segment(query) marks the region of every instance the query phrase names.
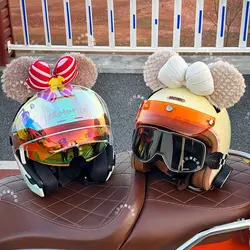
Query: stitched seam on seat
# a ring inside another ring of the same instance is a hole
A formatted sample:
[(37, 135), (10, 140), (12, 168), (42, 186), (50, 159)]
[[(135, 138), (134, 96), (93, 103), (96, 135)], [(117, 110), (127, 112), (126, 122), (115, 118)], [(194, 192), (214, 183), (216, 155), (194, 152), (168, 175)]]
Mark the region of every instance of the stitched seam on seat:
[[(79, 225), (77, 224), (79, 223), (83, 220), (87, 218), (90, 214), (97, 214), (92, 212), (94, 211), (100, 207), (101, 205), (107, 201), (109, 197), (110, 197), (116, 193), (121, 187), (123, 187), (130, 188), (126, 186), (118, 186), (120, 187), (116, 190), (107, 198), (103, 200), (103, 202), (98, 205), (94, 210), (89, 213), (84, 217), (82, 219), (75, 223), (73, 223), (73, 226)], [(64, 213), (59, 216), (57, 217), (59, 217), (72, 210), (76, 207), (82, 210), (84, 210), (78, 207), (80, 206), (91, 199), (96, 197), (97, 195), (101, 193), (106, 189), (112, 185), (112, 183), (111, 183), (108, 185), (103, 189), (99, 192), (95, 194), (96, 195), (89, 197), (91, 198), (86, 201), (85, 201), (71, 209)], [(130, 175), (128, 179), (126, 179), (126, 181), (130, 179), (131, 178), (131, 174), (127, 174)], [(121, 165), (121, 164), (125, 162), (123, 160), (117, 167)], [(69, 203), (64, 201), (64, 202), (69, 204), (72, 205)], [(99, 216), (104, 217), (103, 215), (99, 215)], [(117, 215), (113, 220), (118, 217)], [(106, 220), (108, 217), (104, 219)], [(129, 157), (124, 158), (126, 159)], [(116, 174), (118, 175), (122, 174), (120, 173), (121, 174)], [(78, 192), (82, 192), (82, 189), (81, 191)], [(56, 219), (55, 217), (54, 221)], [(86, 211), (85, 209), (84, 211)], [(113, 210), (112, 211), (113, 213)]]
[[(36, 213), (20, 205), (11, 203), (12, 202), (4, 201), (3, 200), (0, 202), (4, 202), (15, 206), (20, 208), (37, 216), (43, 218), (47, 221), (57, 225), (61, 225), (61, 226), (76, 230), (83, 231), (98, 231), (103, 229), (114, 223), (119, 217), (120, 216), (117, 216), (109, 223), (105, 225), (94, 228), (84, 228), (79, 226), (77, 228), (70, 225), (65, 224), (60, 222), (49, 219), (46, 217), (42, 215)], [(131, 198), (132, 192), (132, 191), (134, 188), (134, 184), (135, 174), (130, 174), (132, 178), (132, 185), (129, 186), (130, 190), (128, 193), (126, 201), (127, 201)], [(132, 156), (128, 153), (128, 157), (126, 157), (122, 163), (128, 158)], [(72, 196), (71, 194), (71, 196), (67, 196), (66, 198), (59, 200), (62, 201)], [(76, 192), (75, 191), (74, 195), (82, 191), (83, 190)], [(108, 186), (107, 186), (108, 188), (111, 184)], [(57, 203), (53, 203), (53, 205), (55, 204)], [(66, 220), (65, 218), (62, 219)], [(125, 196), (124, 200), (126, 198)], [(72, 223), (71, 221), (70, 223)], [(136, 210), (135, 211), (136, 213)]]
[[(76, 225), (82, 221), (86, 218), (93, 212), (97, 209), (104, 203), (107, 201), (108, 201), (109, 197), (110, 197), (116, 193), (120, 188), (119, 186), (119, 189), (116, 190), (104, 200), (103, 201), (100, 205), (99, 203), (99, 206), (95, 207), (95, 209), (90, 213), (80, 220), (73, 225)], [(90, 198), (94, 198), (97, 194), (94, 196)], [(126, 181), (131, 178), (130, 176)], [(83, 203), (78, 206), (80, 206), (84, 203), (86, 202), (83, 202)], [(102, 215), (101, 215), (101, 217), (106, 217)], [(105, 187), (104, 191), (106, 189)], [(101, 193), (103, 191), (102, 189)], [(98, 195), (100, 193), (99, 191)], [(107, 186), (108, 187), (111, 185)], [(112, 211), (113, 213), (113, 210)], [(106, 221), (106, 218), (105, 219)]]
[[(188, 192), (195, 194), (196, 196), (191, 198), (185, 202), (182, 201), (175, 197), (173, 197), (169, 195), (167, 195), (171, 192), (175, 191), (177, 189), (172, 189), (167, 192), (163, 192), (157, 189), (152, 187), (152, 185), (156, 184), (162, 181), (162, 179), (159, 180), (154, 182), (155, 183), (150, 184), (149, 188), (161, 193), (162, 193), (161, 195), (156, 198), (158, 199), (163, 196), (165, 195), (169, 196), (169, 197), (174, 199), (180, 202), (185, 203), (186, 203), (197, 197), (202, 195), (205, 191), (201, 193), (193, 192), (192, 190), (188, 190)], [(164, 180), (164, 181), (168, 182), (165, 180)], [(212, 200), (211, 200), (211, 201), (215, 202)]]
[(245, 207), (245, 206), (250, 204), (250, 202), (245, 203), (240, 205), (227, 207), (225, 209), (224, 207), (220, 208), (211, 207), (207, 208), (209, 207), (204, 207), (192, 205), (183, 204), (171, 202), (158, 200), (154, 199), (146, 199), (149, 201), (164, 203), (169, 204), (180, 206), (194, 208), (205, 210), (231, 210), (239, 208), (241, 208)]
[[(63, 201), (64, 202), (70, 205), (72, 204), (64, 200), (68, 199), (77, 194), (80, 194), (86, 189), (91, 187), (87, 186), (82, 189), (78, 191), (76, 191), (70, 188), (71, 187), (65, 187), (68, 189), (74, 191), (74, 193), (73, 194), (62, 199), (61, 197), (57, 202), (56, 202), (51, 205), (41, 209), (36, 212), (40, 212), (41, 210), (45, 210), (51, 213), (56, 215), (57, 217), (53, 219), (51, 219), (52, 221), (57, 219), (60, 218), (66, 220), (72, 224), (75, 225), (78, 223), (74, 223), (61, 216), (69, 212), (75, 208), (82, 209), (80, 210), (87, 211), (85, 210), (78, 207), (80, 206), (91, 199), (92, 198), (103, 200), (103, 202), (97, 207), (92, 211), (88, 213), (88, 215), (81, 219), (84, 219), (91, 214), (92, 214), (104, 217), (104, 216), (94, 213), (92, 212), (95, 210), (99, 207), (106, 201), (109, 199), (107, 198), (104, 200), (100, 198), (96, 198), (97, 195), (101, 193), (106, 189), (112, 185), (112, 183), (109, 183), (111, 184), (105, 186), (105, 188), (101, 190), (93, 196), (91, 196), (84, 194), (86, 196), (90, 198), (88, 200), (81, 203), (77, 206), (75, 206), (72, 208), (71, 208), (62, 214), (60, 215), (56, 214), (53, 212), (47, 209), (47, 208)], [(116, 167), (119, 167), (128, 157), (127, 157)], [(119, 186), (119, 189), (123, 187), (129, 188), (127, 187), (129, 186)], [(127, 174), (130, 175), (128, 179), (126, 181), (130, 178), (131, 178), (131, 174)], [(52, 196), (57, 199), (59, 199), (55, 196)], [(113, 174), (116, 175), (120, 175), (121, 173), (119, 174)], [(34, 203), (37, 205), (38, 205), (35, 201)], [(109, 197), (113, 195), (112, 193)], [(33, 199), (36, 200), (36, 198)], [(115, 193), (117, 190), (114, 192)]]
[[(171, 198), (172, 199), (179, 201), (181, 203), (180, 204), (190, 206), (191, 205), (187, 205), (187, 203), (197, 198), (198, 197), (202, 197), (202, 198), (213, 202), (214, 203), (215, 203), (213, 207), (210, 208), (221, 209), (217, 207), (222, 204), (225, 200), (227, 200), (234, 195), (238, 197), (247, 201), (248, 199), (238, 194), (235, 194), (244, 188), (248, 186), (250, 186), (250, 183), (248, 184), (232, 180), (231, 178), (230, 181), (243, 185), (242, 187), (232, 193), (223, 190), (223, 192), (225, 192), (229, 194), (230, 195), (220, 201), (219, 202), (211, 199), (203, 195), (210, 191), (205, 191), (201, 193), (194, 192), (190, 190), (188, 190), (188, 192), (196, 194), (196, 196), (189, 199), (190, 200), (184, 201), (180, 200), (173, 196), (172, 196), (168, 194), (172, 192), (175, 190), (171, 190), (167, 192), (163, 192), (157, 189), (152, 187), (152, 185), (156, 184), (164, 180), (165, 181), (167, 181), (163, 179), (160, 179), (150, 184), (149, 189), (151, 189), (161, 193), (161, 195), (156, 197), (155, 200), (160, 198), (165, 195)], [(237, 163), (242, 163), (246, 164), (245, 163), (242, 159), (238, 161), (231, 160), (230, 166), (231, 165), (232, 166)], [(245, 172), (249, 170), (247, 168), (243, 171), (234, 170), (238, 172), (232, 178), (236, 177), (237, 175)], [(222, 209), (230, 208), (230, 206), (226, 207), (226, 204)], [(242, 203), (237, 206), (240, 206), (245, 204), (247, 203)], [(147, 198), (147, 200), (150, 200), (150, 198)], [(247, 174), (245, 175), (250, 175), (248, 174)], [(180, 203), (175, 203), (178, 204)]]
[[(235, 192), (238, 192), (247, 186), (249, 185), (246, 185), (244, 186), (238, 190), (234, 192), (228, 197), (220, 202), (218, 202), (216, 206), (214, 207), (216, 207), (221, 204), (226, 200), (230, 198), (231, 197), (237, 193)], [(236, 195), (239, 196), (239, 197), (244, 199), (247, 200), (246, 198), (240, 196), (240, 195)], [(237, 181), (236, 183), (238, 183)]]
[[(114, 208), (106, 217), (106, 219), (105, 217), (101, 224), (102, 225), (100, 226), (105, 225), (105, 221), (109, 218), (110, 218), (110, 214), (111, 216), (112, 212), (113, 214), (116, 208)], [(122, 199), (121, 202), (123, 202), (124, 201), (126, 197)], [(117, 218), (119, 216), (117, 213)], [(103, 216), (102, 215), (102, 217), (103, 217)], [(112, 219), (113, 221), (113, 218)]]
[[(196, 194), (196, 196), (191, 198), (188, 200), (184, 202), (176, 198), (169, 195), (168, 194), (174, 190), (171, 190), (165, 193), (159, 190), (152, 187), (149, 187), (152, 189), (158, 192), (162, 193), (162, 195), (158, 196), (155, 200), (165, 195), (169, 196), (169, 197), (178, 201), (182, 203), (181, 204), (185, 205), (192, 200), (198, 198), (196, 197), (201, 197), (205, 199), (209, 200), (213, 202), (215, 202), (215, 201), (207, 197), (203, 196), (205, 192), (206, 193), (210, 191), (206, 191), (202, 193), (196, 193), (189, 190), (188, 191)], [(224, 202), (224, 201), (228, 199), (232, 196), (236, 194), (235, 193), (239, 191), (249, 185), (245, 184), (243, 187), (232, 193), (224, 199), (222, 201), (218, 202), (216, 202), (215, 206), (214, 204), (214, 208), (219, 208), (217, 206)], [(239, 195), (236, 195), (243, 199), (247, 200), (247, 199)], [(240, 183), (235, 181), (234, 181), (236, 183)], [(223, 191), (223, 192), (227, 192), (228, 193), (227, 191)], [(159, 182), (162, 180), (157, 181)], [(150, 200), (150, 197), (149, 199), (146, 200)], [(241, 182), (240, 184), (242, 184)], [(244, 202), (243, 204), (245, 204)]]
[[(177, 198), (168, 194), (171, 192), (176, 191), (175, 189), (173, 190), (169, 190), (171, 191), (165, 192), (165, 193), (161, 191), (151, 187), (150, 188), (154, 190), (163, 193), (155, 199), (157, 199), (157, 200), (165, 195), (182, 203), (182, 204), (186, 204), (192, 200), (200, 196), (202, 196), (202, 194), (200, 194), (193, 192), (189, 190), (187, 191), (190, 192), (196, 195), (196, 196), (191, 198), (186, 201), (182, 201)], [(202, 197), (213, 202), (215, 202), (215, 201), (209, 198), (205, 197)]]

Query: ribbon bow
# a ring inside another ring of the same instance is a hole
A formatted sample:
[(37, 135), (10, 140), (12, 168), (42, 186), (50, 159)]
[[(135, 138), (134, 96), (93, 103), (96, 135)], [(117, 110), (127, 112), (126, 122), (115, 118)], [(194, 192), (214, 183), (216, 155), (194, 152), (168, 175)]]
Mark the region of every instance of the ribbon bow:
[(39, 91), (38, 96), (39, 97), (52, 102), (56, 100), (57, 96), (56, 94), (56, 90), (59, 90), (60, 94), (65, 97), (69, 97), (72, 93), (72, 86), (68, 84), (78, 75), (78, 72), (76, 64), (76, 59), (71, 56), (63, 56), (58, 60), (56, 64), (52, 76), (50, 67), (48, 63), (42, 60), (36, 60), (30, 67), (29, 72), (29, 76), (26, 82), (32, 89)]
[(168, 60), (160, 70), (158, 74), (158, 79), (169, 88), (179, 88), (184, 86), (190, 90), (194, 94), (202, 96), (206, 96), (211, 95), (214, 91), (214, 83), (212, 75), (208, 66), (204, 63), (199, 61), (194, 63), (189, 66), (188, 65), (183, 58), (178, 55), (174, 55)]

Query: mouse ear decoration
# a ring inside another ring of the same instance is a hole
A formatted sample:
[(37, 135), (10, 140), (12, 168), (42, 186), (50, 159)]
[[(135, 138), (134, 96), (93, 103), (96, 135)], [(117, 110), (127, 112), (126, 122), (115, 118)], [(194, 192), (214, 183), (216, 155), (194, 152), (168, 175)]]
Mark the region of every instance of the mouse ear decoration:
[(78, 71), (78, 74), (71, 82), (72, 85), (79, 85), (84, 87), (91, 88), (93, 87), (96, 81), (98, 74), (96, 66), (92, 60), (84, 55), (85, 54), (77, 53), (67, 53), (64, 55), (68, 55), (73, 57), (76, 59), (76, 63)]
[(232, 65), (226, 62), (218, 61), (219, 62), (209, 64), (208, 66), (210, 70), (213, 77), (214, 83), (214, 92), (206, 98), (216, 107), (220, 109), (229, 108), (235, 105), (241, 98), (244, 95), (246, 86), (245, 81), (241, 73)]
[(23, 56), (13, 60), (6, 67), (3, 71), (2, 80), (2, 87), (3, 91), (6, 95), (8, 97), (21, 103), (27, 100), (27, 98), (33, 95), (36, 91), (28, 86), (26, 82), (27, 77), (29, 74), (29, 70), (30, 66), (34, 63), (35, 59), (31, 57), (27, 56)]
[(146, 82), (146, 86), (147, 86), (154, 91), (160, 88), (166, 88), (166, 84), (165, 86), (158, 78), (159, 71), (161, 70), (161, 69), (167, 62), (172, 56), (177, 55), (176, 53), (168, 50), (161, 50), (157, 51), (148, 57), (148, 59), (145, 64), (144, 67), (143, 73), (144, 77), (144, 81)]

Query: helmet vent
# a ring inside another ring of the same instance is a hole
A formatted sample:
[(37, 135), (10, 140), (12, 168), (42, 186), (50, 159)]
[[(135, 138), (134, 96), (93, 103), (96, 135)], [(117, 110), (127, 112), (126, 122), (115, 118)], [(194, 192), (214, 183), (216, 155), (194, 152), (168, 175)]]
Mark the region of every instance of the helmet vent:
[(182, 98), (174, 96), (168, 96), (170, 97), (166, 97), (168, 98), (166, 99), (173, 100), (181, 102), (185, 102), (186, 101)]

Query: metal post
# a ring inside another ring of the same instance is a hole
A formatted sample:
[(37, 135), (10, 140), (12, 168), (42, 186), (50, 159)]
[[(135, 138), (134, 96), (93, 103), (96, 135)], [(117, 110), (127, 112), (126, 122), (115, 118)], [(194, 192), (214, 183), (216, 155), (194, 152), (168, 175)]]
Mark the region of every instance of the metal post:
[(195, 31), (195, 36), (194, 47), (196, 48), (200, 48), (202, 44), (202, 34), (203, 20), (203, 16), (204, 0), (196, 0), (196, 14)]
[(158, 46), (158, 38), (159, 16), (159, 0), (152, 0), (152, 12), (151, 29), (151, 45), (153, 48), (157, 48)]
[(136, 0), (130, 0), (130, 47), (132, 48), (136, 48), (137, 44), (137, 36), (136, 38), (137, 33), (136, 28), (137, 30), (136, 19), (137, 21), (136, 10)]
[(244, 48), (248, 47), (247, 46), (248, 29), (249, 25), (249, 19), (250, 1), (244, 0), (243, 5), (242, 16), (241, 25), (240, 36), (239, 43), (239, 47)]
[(217, 30), (216, 47), (219, 48), (223, 48), (224, 46), (224, 36), (225, 32), (226, 14), (226, 10), (227, 0), (220, 0), (219, 3), (218, 23)]
[(114, 7), (113, 0), (109, 0), (107, 1), (108, 9), (108, 18), (109, 34), (109, 46), (113, 48), (115, 47), (115, 40), (114, 23)]
[(175, 0), (174, 3), (174, 19), (173, 36), (173, 47), (176, 48), (180, 47), (180, 39), (181, 21), (181, 16), (182, 4), (182, 0)]

